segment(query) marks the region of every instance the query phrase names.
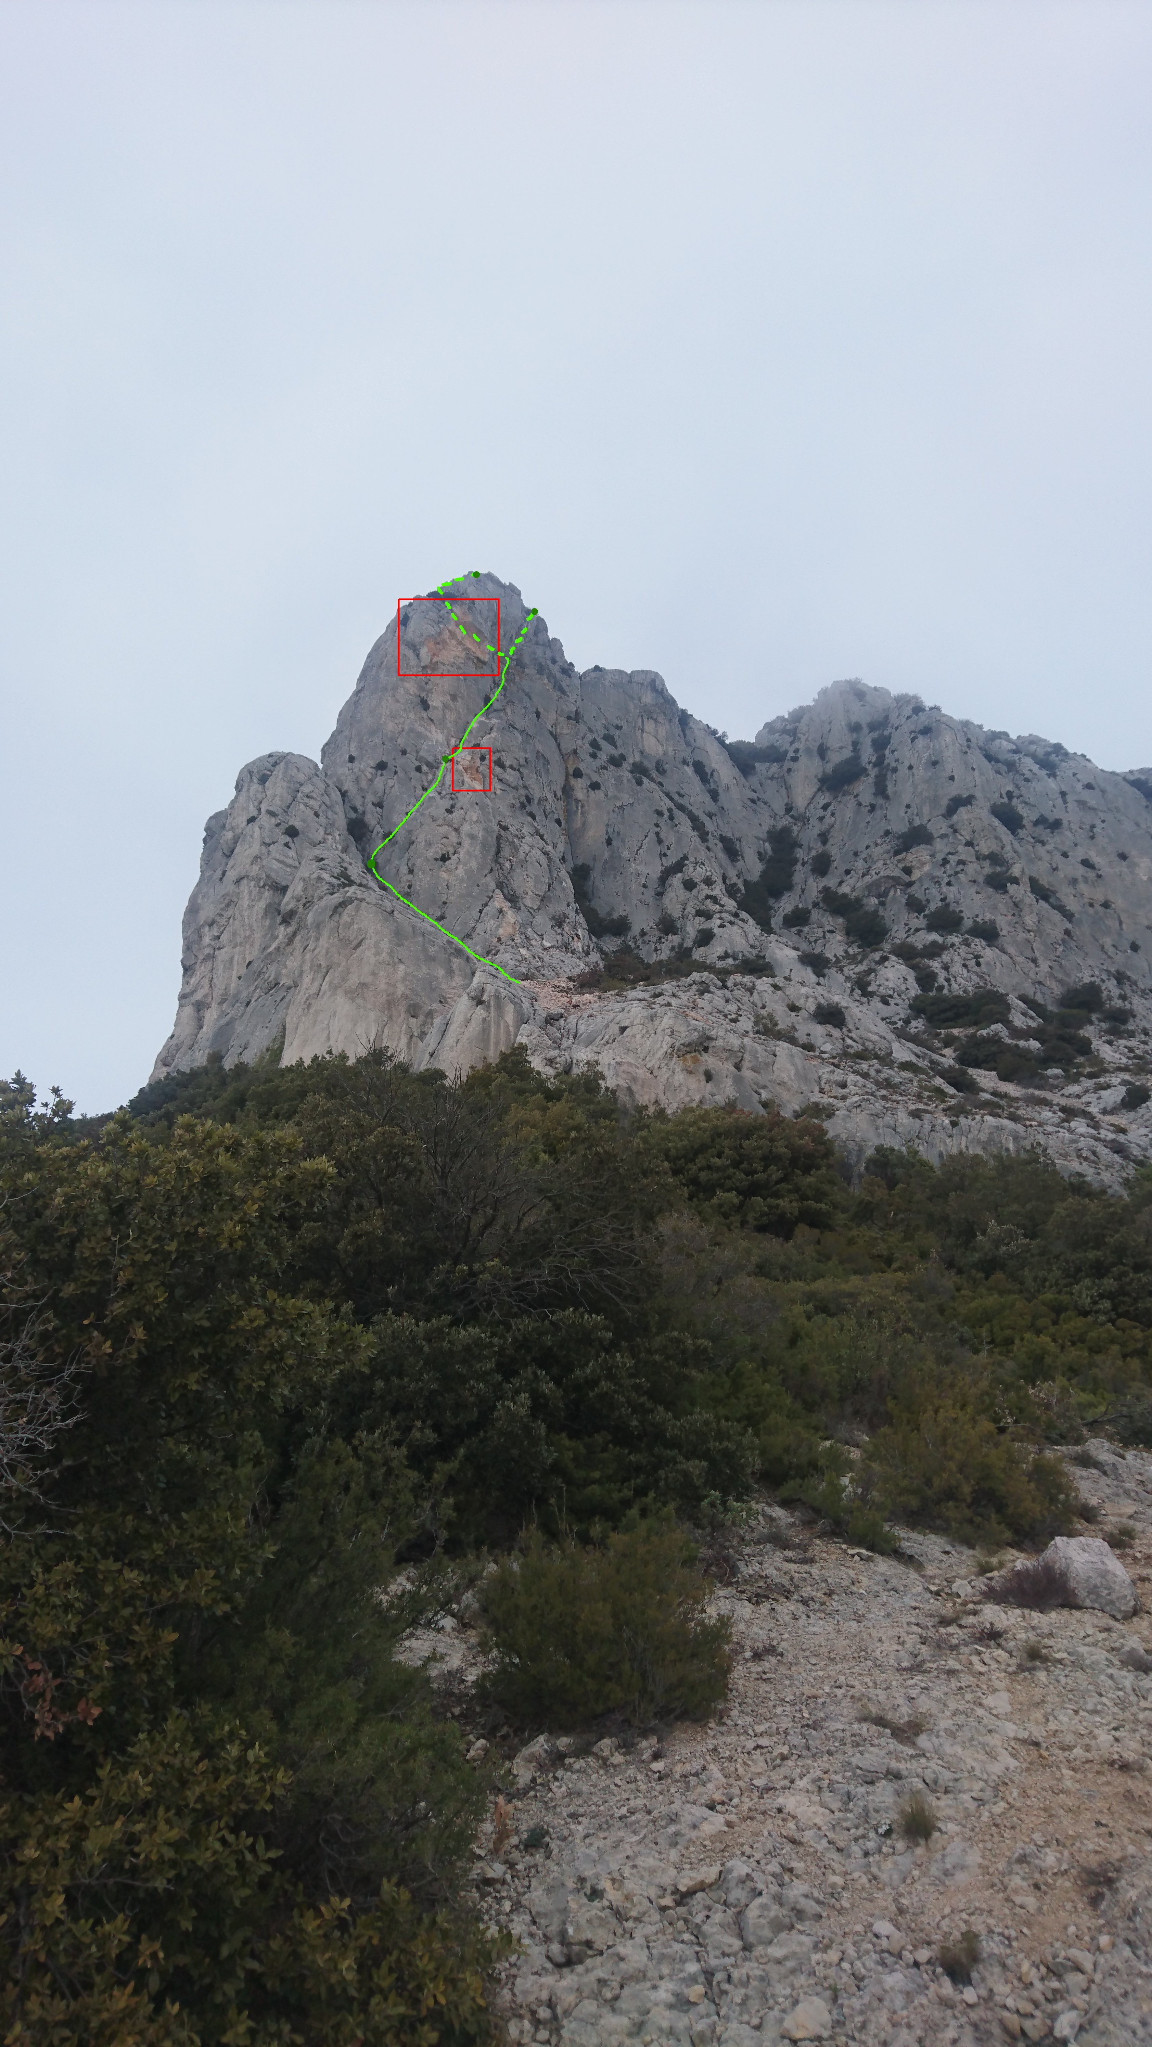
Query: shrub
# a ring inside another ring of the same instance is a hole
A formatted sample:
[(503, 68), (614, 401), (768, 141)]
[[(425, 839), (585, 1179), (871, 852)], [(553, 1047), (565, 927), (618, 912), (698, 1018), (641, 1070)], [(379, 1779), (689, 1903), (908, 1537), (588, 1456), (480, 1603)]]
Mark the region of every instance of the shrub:
[[(502, 2038), (483, 1991), (500, 1945), (451, 1913), (419, 1911), (405, 1890), (388, 1881), (357, 1906), (338, 1893), (309, 1898), (268, 1843), (277, 1800), (290, 1794), (290, 1780), (236, 1729), (222, 1739), (175, 1716), (106, 1765), (80, 1796), (11, 1801), (3, 1811), (3, 1843), (10, 1880), (0, 1880), (6, 1923), (7, 1969), (0, 2009), (11, 2046), (114, 2047), (217, 2047), (240, 2039), (264, 2047), (294, 2039), (322, 2040), (329, 2047), (411, 2047), (426, 2039), (457, 2047)], [(425, 2030), (434, 2010), (437, 2031)]]
[(832, 863), (832, 856), (826, 849), (822, 849), (812, 856), (810, 866), (812, 873), (818, 877), (823, 878), (829, 873)]
[(742, 1491), (751, 1480), (751, 1443), (738, 1424), (710, 1409), (705, 1398), (713, 1363), (709, 1345), (675, 1330), (638, 1339), (627, 1348), (616, 1343), (603, 1319), (564, 1312), (545, 1319), (519, 1318), (504, 1325), (458, 1326), (445, 1318), (379, 1317), (373, 1325), (372, 1372), (345, 1382), (340, 1411), (350, 1432), (358, 1427), (405, 1442), (410, 1465), (438, 1499), (451, 1545), (511, 1542), (528, 1519), (585, 1531), (595, 1522), (618, 1524), (639, 1504), (655, 1501), (691, 1516), (701, 1512), (707, 1495)]
[(1023, 826), (1025, 821), (1022, 813), (1011, 803), (1004, 801), (993, 803), (990, 807), (991, 815), (1007, 829), (1011, 835), (1015, 836)]
[(843, 918), (847, 936), (866, 948), (873, 948), (881, 944), (888, 933), (888, 925), (877, 909), (865, 904), (860, 898), (837, 890), (824, 889), (821, 896), (822, 905), (831, 913)]
[(662, 1519), (608, 1537), (604, 1547), (550, 1546), (534, 1535), (521, 1558), (506, 1560), (486, 1581), (481, 1596), (485, 1645), (493, 1660), (484, 1688), (517, 1722), (569, 1728), (611, 1713), (636, 1724), (675, 1717), (702, 1718), (725, 1697), (730, 1671), (729, 1622), (705, 1619), (706, 1584), (683, 1532)]
[(1152, 1097), (1152, 1091), (1146, 1085), (1139, 1083), (1130, 1083), (1125, 1089), (1122, 1099), (1122, 1106), (1125, 1110), (1134, 1111), (1144, 1106)]
[(840, 1029), (845, 1027), (845, 1013), (841, 1005), (834, 1003), (820, 1003), (815, 1006), (813, 1014), (815, 1023)]
[(341, 1379), (364, 1380), (364, 1337), (328, 1304), (286, 1293), (281, 1277), (295, 1236), (324, 1211), (332, 1169), (303, 1157), (292, 1133), (240, 1133), (186, 1117), (163, 1143), (151, 1143), (122, 1114), (94, 1142), (42, 1147), (21, 1171), (20, 1242), (0, 1245), (0, 1276), (16, 1266), (50, 1307), (38, 1336), (45, 1364), (83, 1357), (82, 1395), (58, 1469), (42, 1475), (43, 1504), (17, 1501), (22, 1536), (0, 1547), (0, 1608), (7, 1620), (0, 1716), (5, 1778), (0, 1813), (0, 1917), (8, 1944), (7, 2039), (24, 2043), (286, 2041), (291, 2031), (341, 2047), (411, 2041), (428, 1984), (441, 1977), (460, 2041), (491, 2037), (473, 1962), (484, 1942), (431, 1924), (422, 1909), (452, 1884), (481, 1802), (456, 1729), (434, 1719), (427, 1679), (391, 1655), (403, 1623), (378, 1595), (418, 1517), (410, 1475), (382, 1436), (334, 1437), (327, 1400)]
[(933, 1806), (922, 1792), (912, 1791), (901, 1803), (898, 1815), (899, 1828), (905, 1839), (911, 1842), (926, 1843), (937, 1830), (937, 1819)]
[(866, 765), (859, 753), (855, 751), (828, 769), (821, 775), (819, 785), (825, 792), (834, 794), (849, 786), (862, 777), (867, 771)]
[(950, 1064), (939, 1069), (939, 1077), (957, 1092), (963, 1094), (979, 1094), (979, 1084), (964, 1066), (957, 1064)]
[(787, 758), (787, 748), (776, 745), (759, 746), (751, 742), (739, 741), (724, 742), (730, 757), (745, 777), (751, 777), (758, 765), (773, 765), (783, 763)]
[(963, 915), (959, 910), (949, 904), (940, 904), (929, 912), (925, 921), (928, 929), (935, 932), (948, 933), (958, 931), (963, 926)]
[(811, 909), (807, 907), (795, 907), (784, 914), (782, 921), (785, 928), (793, 929), (806, 927), (811, 918)]
[(972, 1928), (963, 1931), (955, 1941), (942, 1944), (938, 1951), (938, 1959), (941, 1967), (954, 1983), (961, 1984), (970, 1984), (972, 1974), (981, 1959), (981, 1944), (979, 1936)]
[(729, 1108), (700, 1108), (685, 1109), (671, 1118), (658, 1111), (650, 1117), (640, 1140), (644, 1152), (664, 1165), (692, 1203), (717, 1219), (775, 1236), (790, 1237), (799, 1223), (822, 1228), (831, 1220), (836, 1189), (834, 1148), (825, 1133), (810, 1121), (785, 1118), (775, 1108), (760, 1116)]
[(997, 1022), (1007, 1022), (1010, 1015), (1008, 998), (998, 990), (989, 989), (970, 994), (922, 994), (914, 998), (911, 1006), (914, 1014), (921, 1016), (931, 1029), (958, 1028), (981, 1029)]
[(1096, 1014), (1105, 1008), (1104, 996), (1099, 984), (1094, 981), (1067, 988), (1060, 996), (1058, 1006), (1063, 1009), (1076, 1011), (1086, 1015)]
[(905, 1746), (912, 1746), (918, 1737), (927, 1731), (930, 1723), (926, 1716), (919, 1713), (903, 1718), (876, 1709), (866, 1708), (860, 1712), (860, 1720), (868, 1724), (880, 1727), (890, 1733)]
[(845, 928), (847, 936), (865, 949), (874, 949), (882, 945), (890, 927), (877, 909), (869, 907), (864, 907), (850, 914), (845, 920)]
[(894, 1405), (893, 1419), (871, 1437), (860, 1470), (889, 1514), (946, 1528), (956, 1535), (990, 1540), (1047, 1538), (1072, 1526), (1076, 1495), (1061, 1461), (1041, 1453), (1035, 1456), (998, 1431), (993, 1420), (946, 1391), (915, 1391), (905, 1406)]
[(1046, 1611), (1069, 1604), (1069, 1589), (1066, 1571), (1054, 1560), (1041, 1557), (1023, 1562), (997, 1577), (986, 1582), (981, 1588), (982, 1596), (1000, 1605), (1013, 1605), (1035, 1611)]
[(975, 801), (974, 795), (970, 793), (965, 795), (955, 795), (949, 799), (945, 807), (945, 816), (950, 820), (963, 808), (972, 806)]
[(791, 827), (786, 825), (770, 831), (768, 836), (769, 852), (762, 865), (757, 879), (746, 886), (739, 900), (739, 907), (766, 931), (772, 929), (772, 910), (774, 902), (788, 893), (792, 887), (798, 856), (798, 843)]
[(997, 942), (1000, 935), (999, 927), (995, 920), (989, 919), (972, 919), (966, 928), (966, 935), (991, 943)]
[(893, 851), (898, 855), (907, 853), (920, 846), (930, 845), (934, 842), (931, 830), (923, 822), (908, 827), (894, 842)]

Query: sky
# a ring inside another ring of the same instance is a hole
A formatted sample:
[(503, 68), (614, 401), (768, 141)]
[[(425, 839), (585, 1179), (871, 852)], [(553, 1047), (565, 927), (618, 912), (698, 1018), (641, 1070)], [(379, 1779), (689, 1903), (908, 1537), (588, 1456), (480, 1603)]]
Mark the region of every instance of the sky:
[(1152, 6), (1120, 0), (432, 0), (0, 0), (0, 833), (0, 1072), (58, 1084), (88, 1113), (125, 1101), (144, 1081), (176, 1010), (182, 908), (196, 878), (204, 819), (227, 802), (243, 762), (276, 747), (316, 756), (396, 600), (474, 566), (516, 582), (578, 664), (658, 669), (681, 704), (736, 738), (848, 674), (1012, 732), (1039, 732), (1116, 769), (1152, 764)]

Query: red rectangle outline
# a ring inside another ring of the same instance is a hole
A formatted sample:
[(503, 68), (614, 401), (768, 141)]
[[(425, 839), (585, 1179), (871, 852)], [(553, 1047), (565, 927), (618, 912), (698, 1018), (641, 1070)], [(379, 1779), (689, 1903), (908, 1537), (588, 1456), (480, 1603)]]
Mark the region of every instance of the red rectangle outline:
[[(434, 676), (449, 679), (499, 679), (500, 638), (500, 598), (461, 598), (423, 597), (406, 600), (397, 599), (397, 675), (403, 679), (428, 679)], [(435, 602), (458, 604), (495, 602), (497, 611), (496, 669), (490, 673), (483, 671), (404, 671), (400, 669), (400, 614), (402, 606)]]
[[(468, 746), (454, 749), (451, 756), (451, 766), (450, 773), (452, 793), (492, 793), (492, 748), (488, 746)], [(487, 755), (487, 763), (488, 781), (485, 789), (458, 789), (454, 779), (455, 764), (458, 756), (463, 751), (478, 751)]]

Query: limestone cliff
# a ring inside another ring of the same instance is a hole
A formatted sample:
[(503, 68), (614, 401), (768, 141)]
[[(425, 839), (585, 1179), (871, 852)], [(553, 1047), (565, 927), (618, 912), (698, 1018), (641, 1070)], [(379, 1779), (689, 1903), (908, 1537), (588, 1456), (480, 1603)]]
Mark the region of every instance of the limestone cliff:
[[(463, 1071), (518, 1042), (544, 1071), (597, 1064), (628, 1101), (819, 1104), (834, 1134), (857, 1156), (877, 1142), (913, 1142), (931, 1154), (1044, 1145), (1063, 1165), (1109, 1179), (1152, 1154), (1152, 1114), (1146, 1104), (1152, 999), (1152, 769), (1119, 776), (1034, 735), (1014, 739), (855, 681), (840, 682), (744, 743), (730, 742), (679, 708), (655, 672), (574, 668), (539, 616), (530, 621), (499, 700), (469, 738), (492, 749), (492, 794), (453, 794), (442, 786), (378, 859), (392, 885), (521, 984), (476, 963), (378, 885), (366, 857), (399, 823), (493, 689), (490, 660), (468, 648), (439, 608), (414, 598), (375, 644), (318, 765), (300, 755), (269, 753), (242, 769), (231, 805), (208, 820), (201, 872), (184, 920), (183, 978), (176, 1023), (153, 1077), (221, 1055), (230, 1064), (282, 1040), (284, 1061), (382, 1044), (416, 1065)], [(504, 647), (528, 617), (518, 590), (487, 575), (452, 588), (493, 618), (498, 597)]]

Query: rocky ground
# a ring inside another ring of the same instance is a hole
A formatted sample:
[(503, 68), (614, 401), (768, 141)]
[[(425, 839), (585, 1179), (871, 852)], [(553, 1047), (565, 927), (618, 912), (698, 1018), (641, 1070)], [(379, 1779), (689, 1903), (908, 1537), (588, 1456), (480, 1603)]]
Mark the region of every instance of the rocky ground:
[[(511, 2040), (583, 2047), (619, 2042), (745, 2047), (811, 2039), (889, 2047), (971, 2047), (1004, 2040), (1077, 2040), (1087, 2047), (1152, 2042), (1152, 1639), (1152, 1455), (1097, 1442), (1071, 1455), (1079, 1488), (1134, 1579), (1142, 1608), (1125, 1624), (1096, 1611), (1030, 1612), (986, 1600), (973, 1553), (938, 1537), (906, 1534), (897, 1557), (885, 1559), (818, 1535), (810, 1524), (766, 1502), (720, 1556), (715, 1608), (731, 1615), (738, 1658), (728, 1704), (715, 1721), (634, 1740), (537, 1738), (519, 1749), (507, 1729), (474, 1744), (474, 1760), (505, 1759), (503, 1785), (476, 1853), (475, 1886), (486, 1917), (516, 1938), (502, 1988)], [(451, 1619), (410, 1645), (413, 1656), (433, 1655), (464, 1716), (478, 1657), (467, 1627)], [(927, 1841), (908, 1837), (910, 1799), (936, 1823)]]
[[(1021, 1153), (1038, 1146), (1067, 1174), (1080, 1173), (1119, 1192), (1135, 1166), (1152, 1160), (1152, 1102), (1130, 1108), (1132, 1082), (1146, 1072), (1150, 1040), (1100, 1038), (1091, 1076), (1023, 1088), (981, 1071), (978, 1092), (961, 1096), (945, 1080), (948, 1049), (961, 1033), (927, 1035), (904, 1028), (915, 987), (910, 968), (893, 959), (877, 965), (868, 999), (861, 998), (847, 969), (812, 969), (783, 944), (766, 943), (764, 974), (699, 975), (686, 982), (590, 995), (573, 981), (540, 984), (531, 991), (532, 1011), (518, 1037), (536, 1067), (550, 1076), (595, 1066), (626, 1103), (676, 1108), (729, 1103), (752, 1111), (775, 1104), (788, 1114), (815, 1110), (854, 1169), (878, 1146), (913, 1147), (936, 1163), (955, 1152)], [(1012, 998), (1012, 1025), (1024, 1036), (1029, 1013)], [(831, 1002), (840, 1022), (821, 1022)]]

